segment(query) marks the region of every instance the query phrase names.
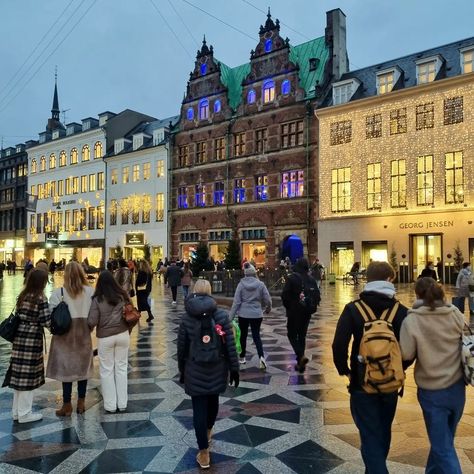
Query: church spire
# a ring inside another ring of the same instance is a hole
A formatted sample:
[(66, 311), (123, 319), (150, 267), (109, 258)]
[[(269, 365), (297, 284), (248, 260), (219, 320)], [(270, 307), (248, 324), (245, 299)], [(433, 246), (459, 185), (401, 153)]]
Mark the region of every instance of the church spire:
[(51, 112), (51, 118), (59, 122), (59, 116), (60, 112), (59, 105), (57, 87), (57, 68), (56, 66), (55, 75), (55, 83), (53, 101)]

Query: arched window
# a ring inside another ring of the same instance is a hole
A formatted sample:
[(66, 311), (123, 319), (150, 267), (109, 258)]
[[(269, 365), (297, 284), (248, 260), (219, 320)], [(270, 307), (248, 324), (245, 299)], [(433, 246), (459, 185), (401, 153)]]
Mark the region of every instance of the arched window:
[(70, 154), (70, 163), (71, 165), (79, 163), (78, 162), (78, 153), (77, 148), (74, 147), (71, 151)]
[(256, 94), (254, 90), (253, 89), (249, 91), (247, 97), (247, 102), (248, 104), (252, 104), (256, 102)]
[(207, 71), (207, 65), (206, 63), (202, 63), (200, 67), (200, 71), (201, 75), (205, 75)]
[(187, 119), (188, 121), (192, 121), (194, 118), (194, 109), (191, 107), (187, 109)]
[(37, 163), (36, 159), (33, 159), (31, 163), (31, 173), (36, 173), (37, 171)]
[(67, 164), (67, 156), (65, 151), (63, 149), (60, 153), (59, 160), (59, 166), (62, 167), (66, 166)]
[(275, 86), (274, 82), (275, 81), (269, 80), (264, 83), (263, 88), (263, 101), (264, 103), (268, 103), (273, 101), (275, 97)]
[(199, 119), (202, 120), (208, 119), (209, 115), (209, 101), (206, 99), (202, 99), (199, 104)]
[(97, 141), (94, 146), (94, 159), (97, 159), (102, 158), (102, 143), (99, 141)]
[(218, 113), (221, 112), (221, 102), (220, 100), (216, 100), (214, 103), (214, 113)]
[(271, 52), (272, 48), (272, 39), (266, 39), (264, 45), (265, 51), (266, 53)]
[(41, 156), (40, 161), (40, 171), (45, 171), (46, 169), (46, 160), (45, 156)]
[(81, 157), (82, 162), (89, 161), (90, 159), (90, 149), (88, 145), (84, 145), (82, 149), (82, 159)]
[(284, 80), (281, 87), (281, 91), (283, 95), (287, 95), (290, 94), (291, 90), (291, 82), (287, 79), (288, 80)]
[(52, 153), (49, 158), (49, 169), (53, 169), (56, 168), (56, 157), (54, 153)]

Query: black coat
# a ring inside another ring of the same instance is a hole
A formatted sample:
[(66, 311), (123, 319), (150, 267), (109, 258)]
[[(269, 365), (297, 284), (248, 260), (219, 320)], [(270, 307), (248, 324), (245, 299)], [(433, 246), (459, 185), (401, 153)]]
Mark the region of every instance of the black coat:
[(181, 279), (183, 275), (183, 270), (179, 267), (178, 266), (173, 264), (167, 267), (167, 272), (166, 274), (167, 278), (167, 282), (169, 286), (180, 286), (181, 284)]
[[(214, 395), (226, 391), (229, 371), (239, 371), (239, 365), (231, 322), (227, 312), (218, 308), (214, 299), (207, 295), (197, 295), (193, 294), (185, 300), (186, 312), (183, 316), (179, 329), (177, 346), (178, 352), (178, 364), (180, 372), (184, 374), (185, 391), (189, 396)], [(213, 313), (214, 322), (221, 325), (225, 334), (225, 341), (223, 355), (217, 362), (210, 364), (200, 364), (192, 360), (189, 356), (190, 342), (196, 338), (201, 337), (196, 320), (202, 317), (203, 313)]]
[[(148, 273), (143, 271), (139, 271), (137, 275), (136, 282), (136, 287), (137, 305), (139, 311), (147, 311), (151, 309), (148, 303), (148, 297), (151, 292), (152, 286), (152, 275)], [(139, 290), (138, 288), (143, 286), (146, 285), (146, 288)]]
[[(283, 304), (286, 310), (287, 318), (298, 317), (302, 314), (302, 306), (300, 303), (300, 297), (302, 290), (303, 281), (306, 286), (310, 286), (317, 289), (317, 284), (315, 279), (309, 275), (307, 269), (303, 268), (299, 268), (296, 263), (294, 269), (296, 274), (290, 274), (285, 283), (281, 296)], [(310, 314), (306, 315), (310, 317)], [(320, 296), (318, 303), (319, 305)]]
[(437, 280), (437, 274), (435, 270), (428, 267), (425, 267), (422, 271), (419, 277), (419, 278), (428, 277), (432, 278), (435, 280)]

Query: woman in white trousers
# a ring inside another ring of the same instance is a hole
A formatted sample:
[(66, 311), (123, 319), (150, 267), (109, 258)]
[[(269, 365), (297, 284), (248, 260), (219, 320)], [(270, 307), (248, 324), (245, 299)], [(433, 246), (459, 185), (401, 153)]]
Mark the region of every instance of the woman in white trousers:
[(128, 396), (127, 391), (128, 378), (127, 374), (128, 362), (128, 353), (130, 341), (129, 332), (129, 327), (123, 316), (123, 308), (125, 303), (129, 301), (129, 295), (120, 286), (109, 271), (104, 271), (99, 275), (88, 318), (88, 324), (91, 329), (95, 327), (98, 344), (98, 355), (103, 399), (105, 412), (114, 413), (118, 410), (125, 411), (127, 407)]

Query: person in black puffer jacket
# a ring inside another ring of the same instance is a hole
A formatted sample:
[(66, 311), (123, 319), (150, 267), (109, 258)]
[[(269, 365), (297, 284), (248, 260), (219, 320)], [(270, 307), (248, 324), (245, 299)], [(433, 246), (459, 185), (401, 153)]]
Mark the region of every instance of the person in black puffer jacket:
[[(211, 296), (211, 287), (208, 281), (199, 279), (195, 284), (194, 293), (187, 298), (185, 302), (186, 313), (183, 315), (178, 334), (178, 365), (180, 373), (180, 383), (184, 383), (186, 394), (192, 397), (193, 411), (193, 422), (199, 449), (197, 461), (201, 468), (208, 468), (210, 464), (209, 445), (213, 426), (217, 416), (219, 405), (219, 394), (224, 392), (227, 387), (227, 380), (230, 372), (229, 383), (239, 387), (239, 364), (236, 350), (231, 321), (227, 313), (223, 309), (218, 309), (215, 301)], [(212, 342), (207, 334), (212, 332), (212, 319), (215, 324), (214, 330), (217, 337), (221, 337), (221, 356), (215, 362), (198, 362), (192, 348), (197, 346), (201, 341), (205, 344)]]

